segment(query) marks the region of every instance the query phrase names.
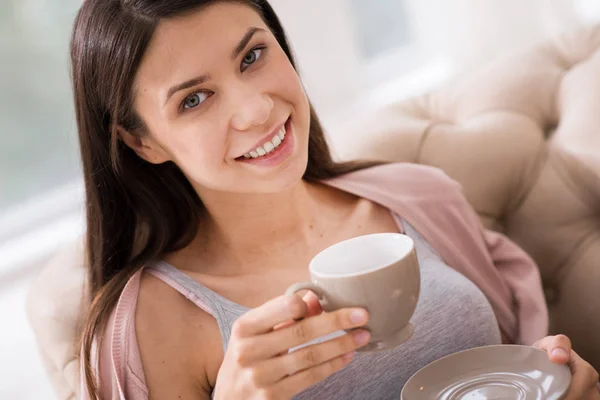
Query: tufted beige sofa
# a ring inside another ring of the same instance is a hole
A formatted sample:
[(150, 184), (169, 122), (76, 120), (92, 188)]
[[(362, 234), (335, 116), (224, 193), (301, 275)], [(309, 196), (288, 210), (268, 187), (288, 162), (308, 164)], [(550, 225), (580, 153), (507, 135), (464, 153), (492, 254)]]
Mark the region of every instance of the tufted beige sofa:
[[(551, 331), (565, 333), (572, 338), (575, 349), (599, 370), (600, 366), (600, 157), (600, 26), (565, 35), (505, 59), (497, 60), (484, 69), (468, 74), (433, 93), (389, 106), (352, 120), (334, 132), (336, 153), (343, 159), (370, 158), (421, 163), (440, 167), (463, 185), (466, 194), (487, 227), (503, 232), (523, 247), (539, 263), (551, 317)], [(28, 301), (28, 313), (46, 366), (59, 398), (75, 398), (79, 380), (76, 338), (86, 303), (82, 302), (84, 267), (81, 243), (76, 243), (62, 251), (46, 266), (33, 286)]]

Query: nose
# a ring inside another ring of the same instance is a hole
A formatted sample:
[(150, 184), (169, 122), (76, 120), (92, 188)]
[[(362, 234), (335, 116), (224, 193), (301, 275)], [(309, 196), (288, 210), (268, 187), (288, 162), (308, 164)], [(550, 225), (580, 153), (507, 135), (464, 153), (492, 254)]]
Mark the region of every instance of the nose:
[(267, 122), (270, 118), (274, 105), (272, 98), (267, 94), (263, 93), (248, 85), (238, 88), (232, 95), (231, 103), (233, 110), (231, 121), (232, 128), (239, 131), (245, 131), (255, 126), (259, 126)]

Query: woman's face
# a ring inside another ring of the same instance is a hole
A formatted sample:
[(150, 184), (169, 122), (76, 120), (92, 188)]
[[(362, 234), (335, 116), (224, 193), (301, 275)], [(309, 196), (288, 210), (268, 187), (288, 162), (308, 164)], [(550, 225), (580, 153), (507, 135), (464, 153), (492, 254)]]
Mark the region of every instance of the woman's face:
[(146, 124), (149, 134), (141, 139), (141, 156), (156, 164), (169, 160), (174, 161), (198, 190), (246, 193), (263, 193), (280, 191), (298, 182), (304, 173), (308, 157), (308, 136), (310, 120), (309, 104), (298, 76), (284, 52), (257, 12), (247, 6), (222, 1), (186, 16), (160, 22), (135, 78), (135, 109)]

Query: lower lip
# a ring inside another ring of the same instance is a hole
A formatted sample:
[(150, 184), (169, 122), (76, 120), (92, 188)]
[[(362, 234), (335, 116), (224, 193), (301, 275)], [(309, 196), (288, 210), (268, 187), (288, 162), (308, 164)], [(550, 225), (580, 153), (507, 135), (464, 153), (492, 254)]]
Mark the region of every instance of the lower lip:
[(293, 131), (290, 118), (285, 124), (286, 134), (281, 144), (274, 150), (272, 152), (260, 157), (247, 159), (243, 157), (237, 161), (249, 164), (261, 166), (275, 166), (280, 164), (288, 158), (292, 153), (294, 149), (294, 142)]

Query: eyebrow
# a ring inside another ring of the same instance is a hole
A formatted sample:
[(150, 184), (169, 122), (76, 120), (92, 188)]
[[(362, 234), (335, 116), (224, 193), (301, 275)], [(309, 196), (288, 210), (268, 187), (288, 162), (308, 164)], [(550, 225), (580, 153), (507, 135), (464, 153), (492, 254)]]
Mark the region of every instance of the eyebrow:
[[(211, 79), (210, 75), (203, 75), (198, 77), (190, 79), (174, 86), (169, 89), (164, 103), (166, 105), (171, 97), (176, 93), (183, 90), (199, 85)], [(246, 47), (251, 40), (254, 35), (258, 32), (266, 32), (265, 30), (257, 27), (251, 27), (246, 33), (239, 43), (233, 51), (231, 55), (231, 59), (234, 60), (239, 56)]]
[(260, 32), (260, 31), (265, 32), (265, 30), (260, 28), (254, 27), (253, 27), (249, 29), (233, 52), (231, 56), (231, 60), (235, 60), (246, 47), (254, 35), (255, 33)]

